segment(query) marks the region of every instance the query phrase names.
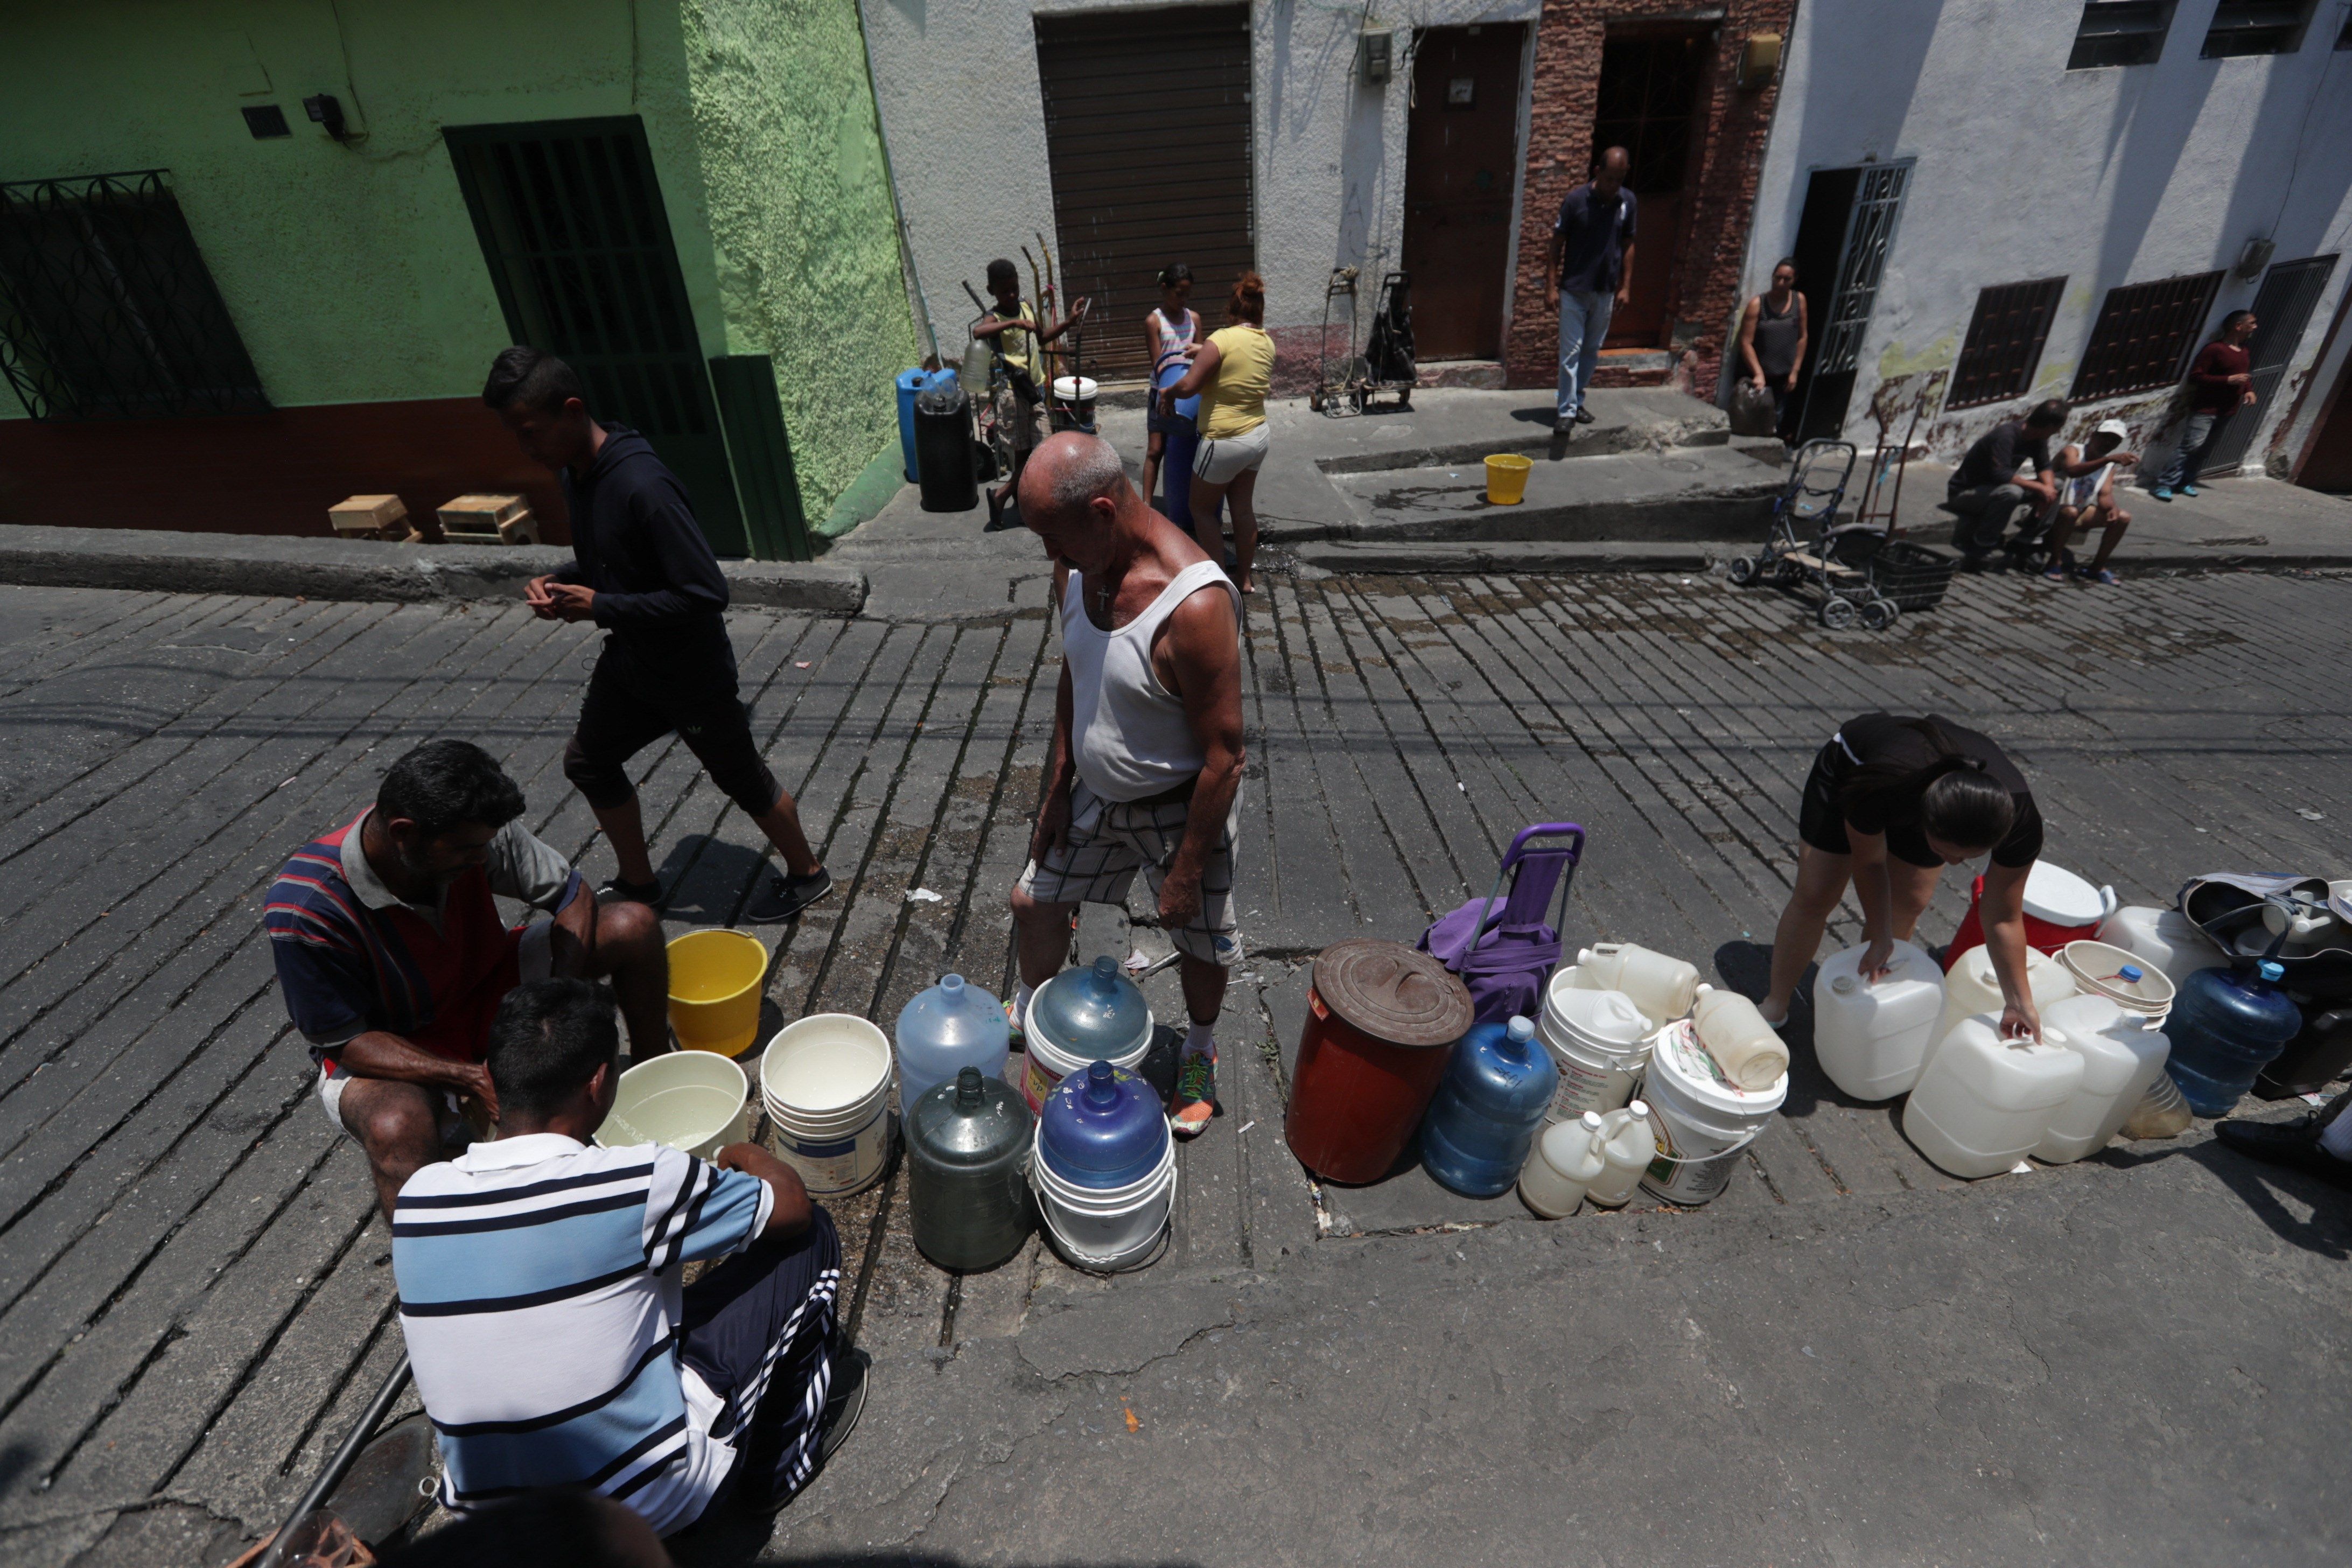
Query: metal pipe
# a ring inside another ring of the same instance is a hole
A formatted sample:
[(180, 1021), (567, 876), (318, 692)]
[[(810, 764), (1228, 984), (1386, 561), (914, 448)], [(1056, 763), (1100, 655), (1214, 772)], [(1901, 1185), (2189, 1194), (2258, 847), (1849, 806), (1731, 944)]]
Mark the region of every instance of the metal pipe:
[(366, 1444), (406, 1387), (412, 1372), (409, 1358), (404, 1349), (380, 1390), (323, 1470), (301, 1497), (256, 1563), (255, 1568), (280, 1568), (293, 1531), (302, 1520), (323, 1504), (356, 1461)]

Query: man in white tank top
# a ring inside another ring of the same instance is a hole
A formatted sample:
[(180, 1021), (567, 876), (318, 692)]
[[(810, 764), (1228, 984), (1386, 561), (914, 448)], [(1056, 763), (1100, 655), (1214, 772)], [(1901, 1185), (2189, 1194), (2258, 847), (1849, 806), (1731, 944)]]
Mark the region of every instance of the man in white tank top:
[(1067, 575), (1061, 603), (1064, 660), (1045, 785), (1028, 863), (1010, 900), (1018, 929), (1022, 984), (1013, 1002), (1017, 1023), (1034, 989), (1063, 968), (1079, 902), (1122, 903), (1139, 868), (1155, 895), (1160, 921), (1179, 952), (1181, 978), (1191, 1022), (1170, 1111), (1180, 1135), (1201, 1132), (1215, 1113), (1213, 1027), (1238, 946), (1232, 896), (1243, 762), (1238, 592), (1189, 534), (1150, 508), (1129, 481), (1115, 448), (1095, 437), (1065, 432), (1039, 446), (1020, 481), (1020, 515)]

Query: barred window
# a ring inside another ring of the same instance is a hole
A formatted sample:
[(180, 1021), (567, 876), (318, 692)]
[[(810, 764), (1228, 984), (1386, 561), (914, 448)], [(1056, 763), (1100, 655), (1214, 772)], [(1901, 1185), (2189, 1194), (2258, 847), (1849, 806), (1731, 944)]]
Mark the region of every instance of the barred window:
[(269, 405), (243, 344), (162, 170), (0, 185), (0, 369), (34, 418), (68, 419), (265, 411)]
[(2155, 63), (2161, 54), (2174, 9), (2174, 0), (2090, 0), (2084, 5), (2076, 37), (2066, 68), (2071, 70)]
[(2079, 402), (2168, 386), (2179, 381), (2224, 274), (2215, 271), (2112, 289), (2106, 295), (2072, 390), (2071, 398)]
[(2020, 395), (2031, 385), (2066, 279), (2061, 277), (1989, 288), (1982, 289), (1955, 372), (1947, 408), (1971, 406)]
[(2315, 0), (2220, 0), (2200, 53), (2206, 58), (2289, 53), (2299, 49)]

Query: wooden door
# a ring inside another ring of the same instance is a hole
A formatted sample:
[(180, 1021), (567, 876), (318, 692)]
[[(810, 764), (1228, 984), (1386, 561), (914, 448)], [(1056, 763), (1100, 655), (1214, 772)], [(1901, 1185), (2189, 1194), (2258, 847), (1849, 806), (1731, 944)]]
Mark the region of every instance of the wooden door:
[(1652, 348), (1663, 345), (1670, 330), (1672, 269), (1684, 216), (1684, 195), (1699, 147), (1694, 115), (1709, 50), (1712, 26), (1652, 25), (1609, 34), (1603, 47), (1592, 146), (1595, 157), (1612, 146), (1626, 147), (1633, 164), (1627, 184), (1638, 200), (1631, 300), (1612, 318), (1605, 348)]
[[(1402, 266), (1411, 276), (1414, 334), (1420, 361), (1499, 358), (1508, 268), (1525, 26), (1521, 24), (1423, 28), (1416, 40), (1408, 131)], [(1374, 299), (1375, 279), (1366, 280), (1365, 293)]]

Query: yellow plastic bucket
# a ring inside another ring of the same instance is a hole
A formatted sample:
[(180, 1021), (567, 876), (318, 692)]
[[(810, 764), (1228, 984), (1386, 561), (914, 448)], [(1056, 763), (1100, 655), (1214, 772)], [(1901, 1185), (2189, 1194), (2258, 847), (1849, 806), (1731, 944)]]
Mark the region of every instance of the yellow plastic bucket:
[(1517, 454), (1488, 455), (1485, 459), (1487, 498), (1490, 503), (1500, 505), (1516, 505), (1523, 500), (1532, 465), (1530, 458)]
[(668, 1010), (671, 1025), (682, 1047), (735, 1057), (746, 1050), (757, 1037), (762, 985), (770, 954), (761, 941), (749, 933), (726, 929), (709, 929), (688, 932), (667, 943), (669, 979)]

